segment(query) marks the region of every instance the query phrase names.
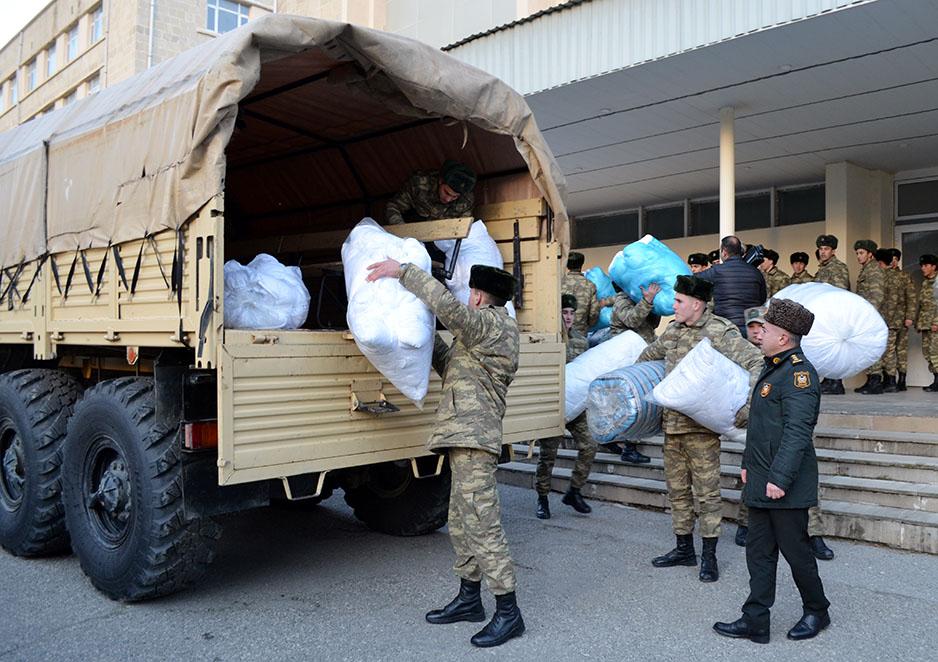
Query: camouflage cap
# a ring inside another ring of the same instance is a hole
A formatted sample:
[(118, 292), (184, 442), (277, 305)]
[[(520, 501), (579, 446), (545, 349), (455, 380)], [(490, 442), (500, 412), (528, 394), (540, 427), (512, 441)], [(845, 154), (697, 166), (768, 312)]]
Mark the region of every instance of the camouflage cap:
[(752, 307), (745, 309), (744, 316), (745, 324), (756, 323), (765, 324), (765, 315), (767, 310), (767, 306), (759, 306), (757, 307)]
[(476, 264), (472, 266), (470, 272), (469, 287), (486, 292), (500, 299), (507, 301), (514, 297), (515, 279), (511, 273), (492, 266)]
[(476, 181), (476, 175), (474, 171), (463, 163), (447, 159), (442, 165), (440, 171), (440, 177), (448, 186), (461, 195), (468, 193), (474, 188)]
[(875, 253), (878, 247), (876, 243), (872, 240), (868, 239), (862, 239), (854, 242), (854, 246), (853, 247), (855, 251), (862, 249), (868, 251), (866, 252)]
[(577, 307), (577, 301), (576, 297), (572, 294), (567, 293), (562, 295), (561, 300), (561, 309), (570, 308), (575, 310)]
[(763, 322), (777, 326), (795, 335), (804, 336), (809, 333), (814, 321), (814, 314), (802, 305), (792, 300), (772, 298)]
[(790, 257), (790, 262), (793, 264), (798, 262), (802, 263), (806, 265), (809, 263), (809, 255), (805, 252), (793, 252)]

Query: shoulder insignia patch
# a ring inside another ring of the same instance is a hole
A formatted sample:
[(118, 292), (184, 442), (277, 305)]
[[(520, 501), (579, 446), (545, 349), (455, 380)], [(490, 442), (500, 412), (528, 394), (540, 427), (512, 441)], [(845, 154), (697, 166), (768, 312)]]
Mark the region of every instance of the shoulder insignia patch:
[(801, 358), (797, 355), (793, 354), (790, 358), (791, 358), (791, 362), (793, 365), (797, 365), (803, 362), (803, 359)]
[(768, 396), (772, 389), (772, 383), (764, 383), (760, 391), (760, 396), (764, 398)]
[(809, 372), (805, 371), (799, 371), (794, 373), (794, 387), (801, 389), (807, 388), (811, 385)]

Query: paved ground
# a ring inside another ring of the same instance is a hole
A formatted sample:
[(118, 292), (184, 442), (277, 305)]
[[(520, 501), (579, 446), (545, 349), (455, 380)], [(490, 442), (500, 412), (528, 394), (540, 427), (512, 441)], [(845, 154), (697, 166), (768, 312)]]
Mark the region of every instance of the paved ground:
[(457, 584), (449, 573), (451, 553), (445, 532), (414, 539), (389, 538), (363, 530), (337, 494), (313, 513), (261, 510), (229, 517), (217, 560), (205, 582), (190, 592), (154, 602), (131, 606), (112, 603), (92, 590), (73, 557), (23, 561), (0, 552), (3, 609), (0, 613), (0, 660), (369, 660), (678, 660), (737, 661), (754, 654), (761, 660), (934, 660), (938, 646), (938, 558), (832, 540), (838, 559), (822, 565), (822, 575), (832, 603), (833, 626), (815, 641), (796, 643), (786, 641), (784, 634), (801, 614), (787, 571), (782, 572), (770, 646), (723, 639), (709, 630), (714, 620), (733, 620), (745, 595), (747, 578), (743, 550), (731, 544), (732, 525), (727, 526), (719, 549), (723, 578), (713, 586), (699, 583), (694, 568), (653, 569), (648, 560), (671, 547), (668, 515), (599, 503), (590, 517), (576, 516), (554, 496), (555, 517), (547, 523), (534, 519), (531, 491), (501, 487), (508, 534), (519, 568), (520, 600), (528, 626), (527, 635), (497, 650), (475, 650), (467, 642), (477, 625), (430, 626), (423, 621), (424, 610), (446, 603)]

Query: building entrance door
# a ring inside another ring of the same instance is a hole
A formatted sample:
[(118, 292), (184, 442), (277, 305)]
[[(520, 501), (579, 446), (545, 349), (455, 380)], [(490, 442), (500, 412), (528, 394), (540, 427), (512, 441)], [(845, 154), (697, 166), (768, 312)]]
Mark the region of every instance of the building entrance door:
[[(919, 265), (919, 257), (924, 254), (938, 254), (938, 222), (896, 225), (895, 234), (896, 244), (902, 252), (902, 269), (911, 275), (918, 291), (923, 279)], [(922, 354), (920, 334), (912, 329), (909, 334), (909, 369), (907, 380), (910, 386), (924, 386), (932, 383), (933, 379)]]

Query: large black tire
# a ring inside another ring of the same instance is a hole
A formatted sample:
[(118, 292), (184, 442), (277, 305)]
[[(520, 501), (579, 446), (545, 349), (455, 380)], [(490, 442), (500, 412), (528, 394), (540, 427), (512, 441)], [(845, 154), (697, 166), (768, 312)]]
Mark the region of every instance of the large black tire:
[(345, 501), (353, 508), (355, 516), (369, 527), (379, 532), (399, 536), (412, 536), (429, 534), (447, 523), (451, 477), (448, 461), (439, 476), (418, 479), (414, 478), (409, 462), (389, 462), (369, 467), (367, 480), (355, 487), (345, 487)]
[(113, 600), (134, 601), (156, 597), (182, 590), (202, 577), (212, 560), (221, 528), (208, 518), (186, 520), (183, 504), (180, 429), (155, 422), (153, 381), (149, 378), (128, 377), (103, 382), (84, 394), (69, 423), (62, 470), (66, 518), (74, 550), (86, 575), (95, 587)]
[(0, 545), (17, 556), (37, 556), (59, 553), (69, 549), (69, 538), (66, 529), (61, 494), (60, 471), (60, 451), (65, 437), (68, 419), (81, 392), (79, 384), (66, 374), (52, 370), (21, 370), (0, 375), (0, 501)]

